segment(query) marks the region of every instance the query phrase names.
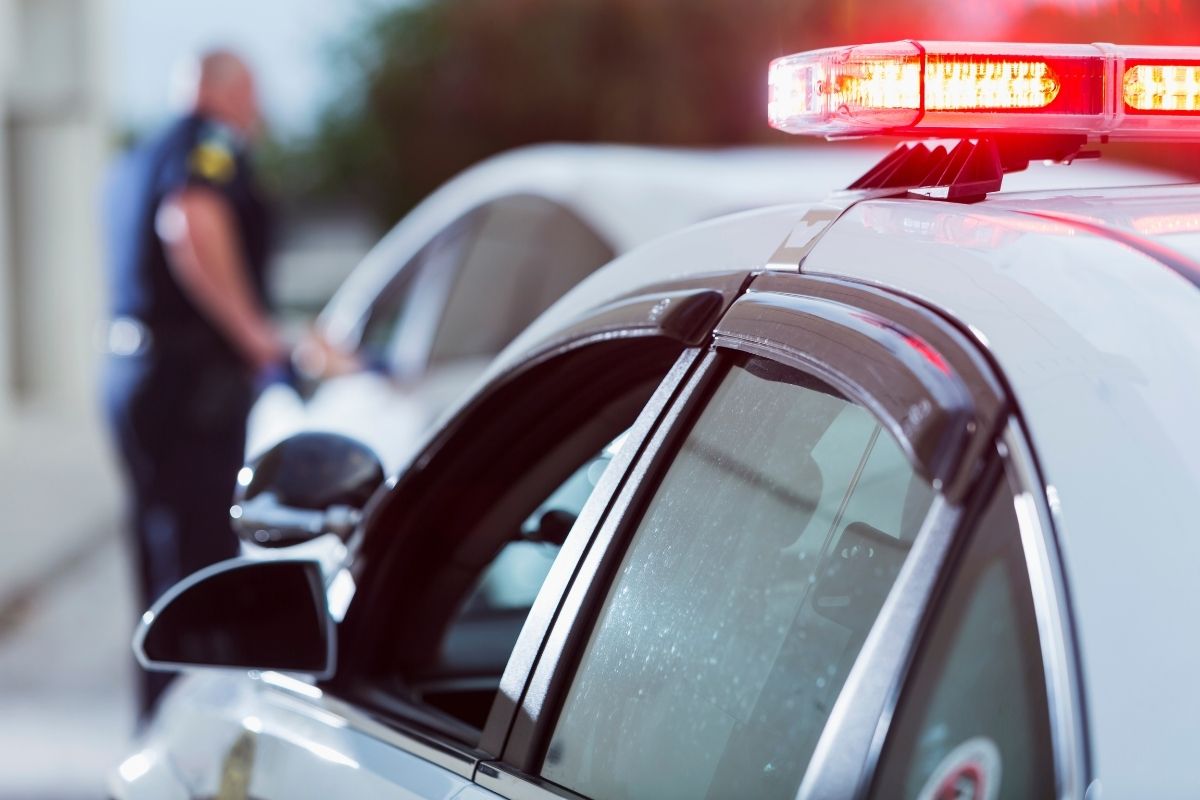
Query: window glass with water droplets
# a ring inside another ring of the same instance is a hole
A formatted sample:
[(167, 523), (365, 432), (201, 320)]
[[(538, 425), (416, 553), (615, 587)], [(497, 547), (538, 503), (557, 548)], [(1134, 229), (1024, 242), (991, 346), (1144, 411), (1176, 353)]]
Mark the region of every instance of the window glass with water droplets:
[(685, 438), (642, 515), (596, 621), (552, 735), (541, 771), (544, 778), (593, 798), (793, 798), (834, 703), (928, 511), (934, 492), (911, 468), (898, 445), (870, 413), (815, 380), (762, 359), (745, 359), (729, 368)]

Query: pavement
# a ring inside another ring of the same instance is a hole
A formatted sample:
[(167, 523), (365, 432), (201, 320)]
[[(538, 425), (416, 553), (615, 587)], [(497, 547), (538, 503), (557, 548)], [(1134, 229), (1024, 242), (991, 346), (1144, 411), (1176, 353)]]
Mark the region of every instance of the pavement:
[(71, 800), (104, 797), (104, 776), (123, 756), (133, 728), (133, 665), (128, 643), (137, 617), (121, 524), (120, 489), (98, 421), (30, 411), (15, 417), (0, 429), (0, 544), (5, 555), (0, 561), (0, 800)]

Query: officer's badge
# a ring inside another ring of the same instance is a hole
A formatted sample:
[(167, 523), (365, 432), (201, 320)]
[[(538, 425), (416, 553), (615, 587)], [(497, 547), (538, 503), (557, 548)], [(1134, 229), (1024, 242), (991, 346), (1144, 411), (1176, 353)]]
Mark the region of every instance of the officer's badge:
[(189, 156), (188, 163), (189, 169), (195, 174), (209, 181), (216, 183), (226, 183), (233, 179), (237, 170), (235, 155), (229, 146), (222, 142), (214, 139), (201, 142), (192, 151)]

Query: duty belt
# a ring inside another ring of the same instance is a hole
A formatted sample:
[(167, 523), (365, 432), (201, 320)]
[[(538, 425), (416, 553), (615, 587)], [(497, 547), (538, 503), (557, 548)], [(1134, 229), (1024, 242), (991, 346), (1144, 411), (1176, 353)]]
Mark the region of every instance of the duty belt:
[(201, 324), (150, 323), (143, 319), (127, 315), (119, 315), (101, 326), (99, 337), (101, 349), (109, 355), (124, 357), (133, 357), (151, 354), (184, 356), (202, 354), (212, 354), (238, 361), (235, 354), (216, 331)]

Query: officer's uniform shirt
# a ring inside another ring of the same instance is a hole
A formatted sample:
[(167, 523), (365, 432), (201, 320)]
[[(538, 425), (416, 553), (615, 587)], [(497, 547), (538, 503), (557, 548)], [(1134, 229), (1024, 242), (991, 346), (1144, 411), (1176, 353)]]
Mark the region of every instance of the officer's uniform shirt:
[(228, 200), (235, 217), (244, 257), (254, 287), (265, 304), (265, 270), (269, 244), (268, 212), (236, 134), (228, 128), (193, 113), (178, 120), (159, 135), (134, 149), (113, 169), (105, 199), (108, 235), (110, 312), (113, 319), (128, 318), (148, 328), (153, 348), (207, 350), (234, 356), (232, 348), (186, 296), (168, 266), (165, 249), (155, 229), (157, 212), (166, 198), (187, 186), (202, 186), (220, 193)]

